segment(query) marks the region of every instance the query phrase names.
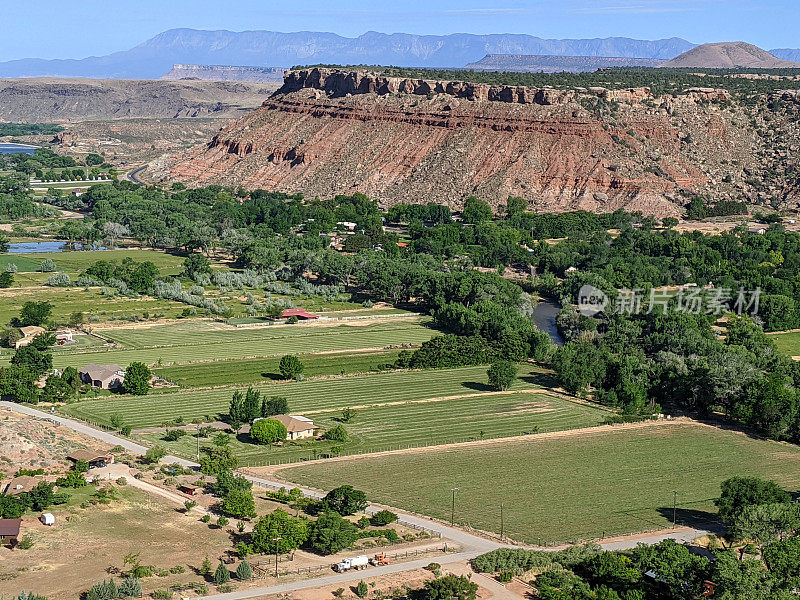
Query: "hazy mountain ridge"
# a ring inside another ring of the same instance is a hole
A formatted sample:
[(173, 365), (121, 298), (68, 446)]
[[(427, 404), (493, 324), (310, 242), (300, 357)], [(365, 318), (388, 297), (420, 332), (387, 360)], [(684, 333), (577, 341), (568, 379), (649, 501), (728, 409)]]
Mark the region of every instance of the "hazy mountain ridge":
[(479, 60), (488, 54), (510, 54), (621, 57), (670, 59), (696, 45), (682, 39), (642, 40), (619, 37), (591, 39), (544, 39), (524, 34), (499, 34), (483, 35), (465, 34), (437, 35), (389, 34), (369, 32), (355, 38), (348, 38), (331, 33), (317, 32), (284, 33), (267, 31), (205, 31), (189, 29), (172, 29), (164, 32), (131, 49), (99, 57), (54, 60), (22, 59), (0, 63), (0, 77), (64, 76), (71, 77), (136, 78), (158, 78), (171, 69), (174, 64), (264, 66), (287, 67), (297, 64), (333, 63), (338, 64), (380, 64), (400, 66), (460, 67)]
[(465, 69), (476, 70), (534, 72), (556, 73), (561, 72), (572, 72), (577, 73), (594, 71), (601, 68), (618, 67), (656, 67), (666, 61), (662, 59), (616, 57), (533, 55), (489, 54), (479, 61), (466, 65)]

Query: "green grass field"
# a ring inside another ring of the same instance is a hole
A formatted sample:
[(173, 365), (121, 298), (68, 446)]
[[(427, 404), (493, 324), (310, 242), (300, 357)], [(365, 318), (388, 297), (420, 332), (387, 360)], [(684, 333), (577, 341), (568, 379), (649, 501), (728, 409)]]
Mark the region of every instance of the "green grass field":
[[(348, 454), (465, 441), (591, 426), (601, 423), (609, 415), (605, 410), (572, 402), (563, 398), (530, 391), (508, 394), (488, 394), (431, 402), (422, 401), (388, 405), (380, 405), (356, 410), (354, 419), (344, 424), (350, 437), (344, 444), (310, 441), (277, 448), (259, 446), (249, 443), (249, 437), (243, 434), (230, 444), (245, 464), (263, 464), (311, 459), (330, 452), (333, 446), (341, 446), (343, 452)], [(196, 437), (185, 436), (176, 442), (165, 442), (161, 433), (141, 435), (151, 443), (164, 444), (169, 450), (192, 456), (196, 451)], [(325, 430), (338, 423), (339, 410), (330, 410), (322, 412), (304, 412)]]
[[(156, 374), (183, 388), (193, 388), (235, 384), (256, 384), (281, 379), (279, 372), (280, 357), (269, 357), (265, 358), (225, 360), (215, 362), (197, 363), (172, 367), (154, 369)], [(380, 370), (380, 365), (392, 363), (398, 358), (399, 350), (303, 355), (304, 377), (314, 377), (367, 372)]]
[(505, 532), (514, 539), (531, 543), (576, 540), (670, 527), (672, 516), (673, 491), (678, 493), (678, 521), (688, 524), (706, 522), (716, 513), (712, 500), (719, 495), (720, 481), (735, 475), (752, 475), (774, 479), (791, 491), (800, 488), (800, 447), (786, 444), (752, 439), (736, 432), (689, 424), (655, 426), (626, 430), (583, 432), (577, 435), (508, 442), (457, 449), (431, 449), (400, 454), (357, 458), (281, 469), (280, 477), (326, 490), (347, 483), (365, 491), (372, 500), (444, 519), (450, 519), (451, 488), (457, 487), (456, 520), (485, 530), (499, 531), (501, 502), (504, 506)]
[(31, 288), (12, 290), (0, 290), (0, 322), (7, 323), (14, 317), (18, 316), (22, 305), (29, 301), (49, 301), (53, 306), (52, 319), (58, 322), (66, 322), (73, 312), (82, 312), (88, 317), (94, 315), (104, 321), (112, 317), (120, 318), (125, 315), (162, 312), (169, 318), (176, 318), (187, 305), (176, 302), (144, 296), (137, 298), (116, 297), (112, 298), (102, 297), (99, 288), (91, 288), (88, 292), (81, 288)]
[(177, 275), (185, 257), (154, 250), (118, 249), (114, 250), (96, 250), (38, 253), (0, 254), (0, 267), (5, 268), (5, 264), (12, 263), (17, 265), (20, 272), (28, 270), (37, 271), (42, 261), (49, 258), (56, 262), (58, 270), (72, 274), (82, 271), (95, 262), (100, 260), (120, 262), (124, 257), (129, 257), (138, 262), (148, 261), (153, 262), (164, 274)]
[(800, 356), (800, 332), (788, 332), (771, 335), (768, 337), (773, 340), (780, 351), (789, 356)]
[[(263, 394), (285, 396), (289, 401), (291, 411), (311, 415), (319, 411), (339, 411), (343, 408), (414, 401), (472, 394), (487, 394), (491, 391), (486, 384), (486, 366), (443, 370), (390, 372), (342, 378), (278, 383), (256, 386)], [(87, 400), (64, 406), (65, 413), (93, 422), (110, 423), (111, 414), (118, 413), (125, 424), (137, 428), (157, 426), (180, 416), (187, 420), (211, 415), (226, 414), (234, 387), (181, 391), (169, 393), (155, 393), (141, 397), (114, 395), (101, 400)], [(533, 365), (523, 365), (520, 369), (520, 379), (512, 386), (514, 390), (536, 389), (548, 383), (551, 378)]]
[[(351, 324), (336, 324), (335, 320), (330, 326), (277, 326), (253, 328), (235, 328), (208, 321), (188, 321), (154, 327), (126, 328), (98, 330), (99, 334), (128, 347), (118, 348), (102, 348), (68, 354), (59, 354), (54, 357), (54, 364), (59, 367), (70, 365), (81, 367), (90, 363), (115, 363), (125, 366), (134, 361), (167, 366), (208, 361), (215, 361), (318, 352), (346, 351), (400, 345), (406, 343), (419, 344), (436, 335), (437, 331), (425, 326), (424, 322), (416, 319), (366, 325), (355, 321)], [(219, 380), (218, 385), (235, 384), (238, 379)]]

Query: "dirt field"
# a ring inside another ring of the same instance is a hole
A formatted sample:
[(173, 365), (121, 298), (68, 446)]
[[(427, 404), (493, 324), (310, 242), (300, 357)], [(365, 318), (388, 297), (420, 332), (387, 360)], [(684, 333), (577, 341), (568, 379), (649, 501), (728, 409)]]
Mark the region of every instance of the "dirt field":
[(48, 472), (59, 472), (69, 468), (65, 457), (73, 451), (80, 448), (86, 448), (107, 450), (109, 446), (48, 421), (27, 417), (0, 409), (0, 464), (0, 481), (11, 476), (20, 468), (33, 469), (43, 468)]

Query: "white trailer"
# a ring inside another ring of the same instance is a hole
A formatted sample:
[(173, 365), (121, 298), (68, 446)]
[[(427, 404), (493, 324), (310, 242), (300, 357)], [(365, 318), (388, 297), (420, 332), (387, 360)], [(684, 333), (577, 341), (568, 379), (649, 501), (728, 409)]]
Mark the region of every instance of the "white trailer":
[(333, 566), (334, 570), (338, 572), (345, 572), (351, 569), (359, 570), (359, 569), (367, 567), (369, 564), (369, 560), (366, 554), (351, 558), (346, 558), (337, 564)]

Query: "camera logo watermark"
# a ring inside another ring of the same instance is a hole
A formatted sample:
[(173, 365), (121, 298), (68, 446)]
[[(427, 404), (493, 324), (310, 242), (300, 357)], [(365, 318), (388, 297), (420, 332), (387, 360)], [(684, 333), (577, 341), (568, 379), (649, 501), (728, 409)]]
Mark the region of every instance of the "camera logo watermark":
[(585, 316), (591, 317), (601, 312), (605, 312), (609, 304), (609, 298), (603, 291), (591, 285), (586, 284), (581, 287), (578, 294), (578, 311)]

